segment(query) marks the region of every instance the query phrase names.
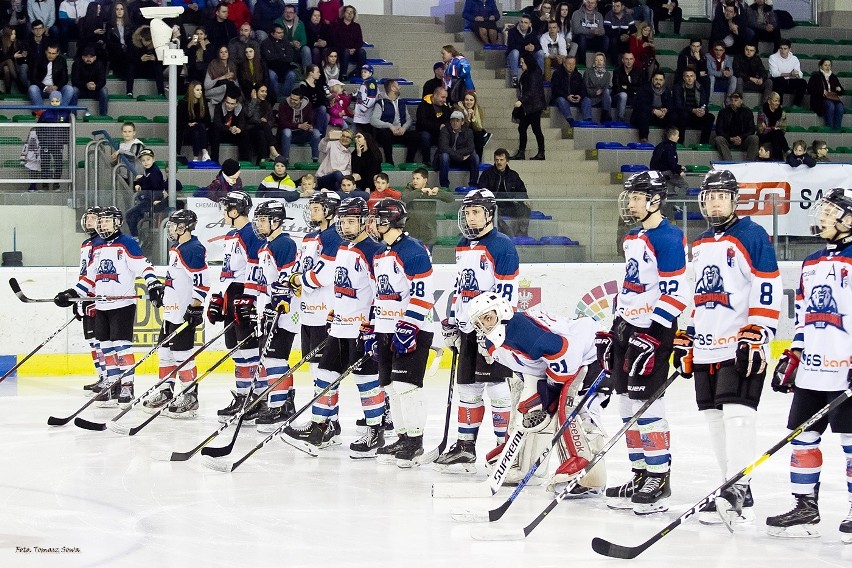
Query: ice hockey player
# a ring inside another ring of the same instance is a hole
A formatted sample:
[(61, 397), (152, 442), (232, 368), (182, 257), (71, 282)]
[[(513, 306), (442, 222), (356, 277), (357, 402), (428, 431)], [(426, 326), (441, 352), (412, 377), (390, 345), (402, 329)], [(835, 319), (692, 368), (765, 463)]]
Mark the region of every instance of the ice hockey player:
[[(219, 201), (226, 226), (230, 227), (224, 239), (224, 257), (219, 279), (222, 291), (212, 294), (207, 311), (207, 317), (211, 324), (233, 320), (236, 324), (227, 330), (225, 336), (225, 346), (232, 350), (239, 342), (249, 338), (234, 354), (236, 390), (232, 391), (233, 399), (229, 405), (217, 411), (219, 420), (224, 422), (247, 406), (247, 397), (252, 396), (252, 381), (259, 359), (255, 322), (242, 316), (252, 311), (256, 297), (247, 293), (246, 285), (253, 270), (258, 269), (258, 252), (263, 243), (255, 234), (249, 219), (252, 201), (249, 195), (242, 191), (230, 191)], [(244, 417), (244, 423), (252, 424), (257, 415), (266, 408), (259, 402), (250, 414)], [(258, 380), (254, 388), (262, 388)]]
[[(615, 318), (611, 331), (598, 334), (596, 341), (599, 360), (603, 368), (612, 374), (614, 390), (619, 396), (619, 407), (623, 422), (627, 422), (638, 410), (667, 380), (672, 344), (677, 327), (677, 318), (686, 306), (685, 239), (681, 230), (666, 219), (661, 213), (666, 197), (666, 180), (658, 171), (648, 171), (635, 174), (625, 182), (619, 201), (622, 220), (629, 225), (641, 224), (628, 232), (623, 242), (626, 265), (625, 277), (616, 300)], [(663, 398), (658, 398), (637, 422), (638, 427), (628, 430), (626, 438), (634, 478), (623, 485), (606, 489), (609, 507), (617, 509), (631, 509), (638, 515), (667, 511), (670, 493), (670, 435)]]
[(431, 258), (424, 244), (404, 231), (408, 216), (406, 208), (400, 200), (384, 198), (375, 203), (370, 213), (368, 229), (372, 238), (380, 243), (380, 250), (374, 258), (374, 271), (377, 287), (371, 322), (361, 328), (361, 338), (365, 351), (378, 359), (379, 380), (389, 399), (398, 437), (396, 442), (378, 449), (379, 459), (385, 463), (394, 463), (402, 469), (421, 464), (423, 452), (423, 432), (426, 421), (426, 405), (422, 388), (430, 348), (433, 340), (432, 313), (434, 293)]
[[(260, 384), (267, 384), (288, 373), (290, 369), (288, 361), (295, 337), (299, 330), (299, 311), (291, 311), (292, 296), (288, 280), (296, 266), (297, 247), (294, 241), (284, 230), (284, 223), (288, 219), (284, 205), (276, 200), (261, 203), (255, 208), (252, 224), (256, 236), (265, 241), (258, 254), (259, 270), (253, 271), (246, 286), (247, 292), (257, 294), (255, 311), (248, 310), (246, 317), (256, 317), (257, 311), (262, 313), (262, 336), (261, 345), (268, 346), (259, 371)], [(289, 375), (269, 393), (266, 409), (257, 414), (255, 420), (258, 432), (265, 433), (275, 431), (281, 423), (295, 412), (293, 398), (293, 375)]]
[(482, 293), (493, 292), (506, 299), (513, 309), (517, 306), (519, 258), (513, 241), (494, 227), (497, 210), (495, 195), (487, 189), (476, 189), (467, 193), (458, 214), (458, 222), (462, 237), (456, 247), (457, 276), (448, 316), (442, 323), (442, 331), (446, 345), (458, 352), (457, 380), (459, 395), (458, 426), (458, 441), (436, 460), (434, 467), (440, 471), (452, 471), (448, 466), (461, 465), (456, 469), (470, 470), (476, 462), (475, 443), (485, 412), (483, 394), (487, 390), (491, 405), (493, 425), (498, 447), (505, 441), (512, 404), (512, 398), (507, 380), (512, 372), (500, 363), (488, 363), (478, 351), (476, 333), (468, 317), (470, 300)]
[[(581, 390), (589, 386), (601, 372), (596, 353), (595, 336), (602, 328), (594, 319), (585, 317), (570, 320), (539, 310), (515, 313), (506, 299), (492, 292), (486, 292), (473, 299), (469, 307), (469, 318), (480, 337), (480, 349), (486, 359), (491, 358), (523, 376), (524, 386), (517, 409), (518, 426), (526, 431), (519, 454), (519, 470), (524, 476), (542, 452), (550, 446), (554, 434), (579, 402)], [(568, 427), (557, 445), (563, 460), (549, 484), (549, 489), (560, 493), (606, 442), (605, 434), (595, 421), (594, 412), (583, 408), (573, 424)], [(602, 495), (606, 482), (605, 463), (599, 462), (570, 494), (577, 496)], [(547, 477), (548, 470), (546, 462), (539, 466), (534, 476), (539, 483)]]
[[(796, 428), (843, 391), (852, 387), (852, 334), (849, 329), (852, 316), (852, 189), (830, 189), (812, 206), (810, 214), (811, 233), (827, 241), (827, 246), (805, 258), (796, 295), (796, 330), (790, 349), (785, 351), (773, 373), (772, 389), (781, 392), (794, 392), (786, 427)], [(795, 505), (792, 511), (766, 519), (768, 535), (780, 537), (819, 537), (816, 526), (820, 521), (818, 502), (822, 456), (819, 446), (822, 433), (829, 424), (832, 431), (839, 434), (846, 461), (846, 483), (849, 499), (852, 503), (852, 402), (848, 400), (793, 440), (790, 464), (790, 477)], [(852, 506), (840, 525), (841, 541), (852, 545)]]
[[(93, 302), (73, 303), (72, 309), (76, 318), (82, 321), (84, 338), (89, 342), (91, 354), (98, 378), (95, 382), (86, 385), (82, 388), (88, 394), (92, 394), (92, 390), (105, 376), (104, 356), (99, 342), (95, 336), (94, 318), (95, 312), (95, 303)], [(80, 276), (84, 276), (92, 255), (92, 250), (99, 238), (97, 234), (97, 215), (102, 207), (94, 206), (87, 209), (81, 218), (80, 225), (84, 232), (88, 233), (88, 237), (81, 243), (80, 252)]]
[[(774, 250), (765, 230), (749, 218), (739, 218), (736, 213), (739, 187), (735, 176), (728, 170), (713, 170), (704, 177), (699, 196), (699, 208), (710, 226), (693, 243), (692, 254), (695, 275), (693, 325), (677, 333), (674, 344), (674, 366), (685, 378), (693, 375), (697, 404), (709, 427), (711, 443), (724, 480), (732, 476), (754, 459), (756, 448), (756, 415), (765, 379), (769, 344), (776, 333), (783, 294), (783, 288)], [(724, 491), (717, 502), (706, 506), (698, 518), (704, 524), (744, 522), (754, 520), (750, 509), (753, 505), (749, 484), (749, 475)]]
[[(170, 215), (166, 225), (167, 235), (172, 244), (169, 250), (163, 305), (163, 322), (160, 337), (166, 337), (186, 320), (188, 326), (168, 342), (160, 346), (158, 351), (159, 363), (159, 376), (161, 380), (171, 375), (176, 368), (187, 360), (193, 347), (197, 327), (203, 324), (204, 309), (203, 305), (208, 293), (206, 248), (192, 232), (197, 226), (197, 215), (191, 210), (178, 210)], [(198, 377), (195, 361), (190, 361), (177, 372), (181, 384), (180, 395), (175, 398), (173, 377), (167, 381), (143, 403), (144, 408), (155, 411), (168, 404), (163, 413), (166, 417), (186, 419), (196, 417), (199, 406), (197, 385), (187, 391), (187, 386)]]
[[(118, 207), (103, 207), (97, 214), (97, 232), (100, 238), (93, 246), (91, 260), (75, 286), (56, 295), (54, 302), (61, 307), (71, 307), (71, 298), (82, 297), (92, 292), (96, 295), (117, 296), (135, 296), (135, 278), (140, 277), (145, 279), (151, 305), (157, 308), (162, 306), (164, 286), (156, 277), (153, 268), (136, 241), (121, 232), (123, 216)], [(134, 398), (132, 372), (118, 381), (119, 377), (134, 366), (135, 358), (131, 350), (136, 307), (136, 299), (109, 300), (95, 302), (95, 337), (100, 343), (104, 354), (106, 377), (92, 389), (97, 396), (105, 387), (111, 391), (98, 402), (100, 406), (128, 405)]]

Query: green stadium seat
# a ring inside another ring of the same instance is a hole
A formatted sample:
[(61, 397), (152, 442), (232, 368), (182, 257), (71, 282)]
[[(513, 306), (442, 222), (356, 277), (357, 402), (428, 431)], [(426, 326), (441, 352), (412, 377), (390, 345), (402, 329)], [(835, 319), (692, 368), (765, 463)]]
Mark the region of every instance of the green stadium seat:
[(158, 124), (163, 123), (161, 124), (166, 124), (170, 121), (169, 120), (168, 116), (154, 116), (153, 118), (153, 122)]
[(132, 101), (134, 100), (132, 96), (129, 96), (125, 94), (110, 94), (108, 98), (109, 98), (110, 101)]
[(310, 171), (316, 171), (319, 167), (319, 163), (309, 162), (298, 162), (293, 165), (293, 169), (297, 170)]
[(153, 101), (168, 101), (167, 97), (164, 95), (139, 95), (136, 100), (140, 102)]
[(95, 123), (100, 123), (115, 122), (115, 120), (112, 116), (108, 115), (102, 115), (104, 116), (96, 115), (91, 115), (84, 118), (84, 122)]
[(138, 139), (146, 145), (163, 145), (167, 144), (166, 140), (162, 138), (158, 137), (141, 137)]
[(14, 115), (12, 118), (12, 122), (19, 123), (33, 122), (37, 122), (37, 118), (31, 114), (23, 114), (21, 115)]
[(151, 119), (143, 115), (121, 115), (116, 118), (116, 121), (121, 122), (125, 122), (144, 123), (151, 122)]
[(710, 144), (696, 144), (691, 146), (692, 149), (696, 151), (713, 151), (714, 147)]
[(14, 145), (21, 146), (22, 142), (21, 138), (16, 136), (0, 136), (0, 145)]

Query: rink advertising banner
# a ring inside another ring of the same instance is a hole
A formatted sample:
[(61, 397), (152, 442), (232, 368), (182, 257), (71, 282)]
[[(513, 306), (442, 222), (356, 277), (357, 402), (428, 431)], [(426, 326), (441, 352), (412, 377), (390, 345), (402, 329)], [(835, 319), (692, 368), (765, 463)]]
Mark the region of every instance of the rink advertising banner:
[[(773, 230), (773, 209), (777, 209), (778, 219), (778, 234), (790, 236), (810, 236), (808, 217), (811, 208), (827, 189), (847, 186), (852, 174), (852, 164), (839, 164), (821, 163), (813, 168), (802, 166), (793, 168), (785, 163), (774, 162), (770, 163), (750, 162), (721, 164), (717, 167), (730, 170), (736, 177), (740, 185), (739, 205), (737, 209), (739, 216), (749, 216), (771, 235)], [(773, 205), (773, 197), (777, 200)]]

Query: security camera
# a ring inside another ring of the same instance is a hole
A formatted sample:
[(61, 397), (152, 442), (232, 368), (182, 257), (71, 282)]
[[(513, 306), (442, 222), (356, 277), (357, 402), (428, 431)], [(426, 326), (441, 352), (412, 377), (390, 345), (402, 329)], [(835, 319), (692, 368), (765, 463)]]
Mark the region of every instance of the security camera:
[(142, 15), (148, 19), (161, 18), (174, 18), (180, 15), (184, 10), (184, 8), (179, 6), (163, 6), (161, 7), (155, 6), (153, 7), (145, 7), (140, 9)]

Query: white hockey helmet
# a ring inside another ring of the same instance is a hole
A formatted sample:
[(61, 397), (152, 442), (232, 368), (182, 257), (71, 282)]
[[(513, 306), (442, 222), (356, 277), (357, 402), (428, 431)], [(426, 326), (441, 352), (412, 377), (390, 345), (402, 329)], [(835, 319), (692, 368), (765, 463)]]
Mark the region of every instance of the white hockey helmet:
[(471, 300), (469, 308), (469, 320), (477, 332), (499, 347), (505, 341), (505, 325), (513, 317), (514, 312), (509, 302), (494, 292), (484, 292)]

